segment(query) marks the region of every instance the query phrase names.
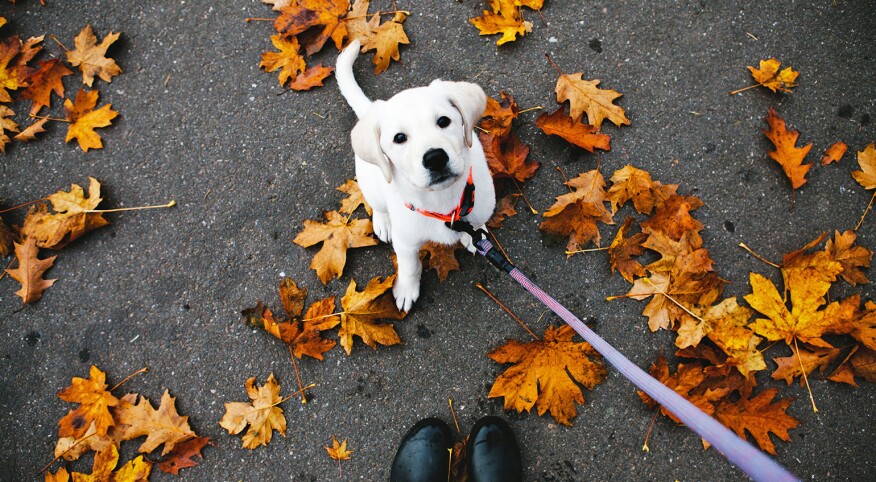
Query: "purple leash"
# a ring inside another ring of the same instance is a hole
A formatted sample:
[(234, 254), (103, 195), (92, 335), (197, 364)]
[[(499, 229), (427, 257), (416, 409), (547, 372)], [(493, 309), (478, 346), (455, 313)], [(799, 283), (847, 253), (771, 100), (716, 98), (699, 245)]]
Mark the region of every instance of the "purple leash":
[(499, 269), (506, 272), (522, 286), (561, 318), (589, 343), (624, 376), (653, 399), (671, 412), (687, 426), (712, 445), (732, 463), (740, 468), (755, 481), (796, 481), (800, 480), (767, 455), (739, 437), (729, 429), (691, 403), (686, 399), (639, 368), (589, 328), (566, 308), (532, 282), (487, 240), (485, 231), (475, 230), (466, 221), (458, 221), (452, 226), (447, 222), (449, 228), (471, 235), (478, 252)]

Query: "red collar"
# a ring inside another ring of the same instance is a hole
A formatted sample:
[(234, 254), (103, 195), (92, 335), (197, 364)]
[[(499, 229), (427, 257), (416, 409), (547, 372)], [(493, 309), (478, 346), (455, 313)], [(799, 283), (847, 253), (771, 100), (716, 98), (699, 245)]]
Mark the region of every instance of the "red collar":
[(446, 222), (453, 223), (460, 218), (469, 215), (474, 206), (475, 194), (475, 187), (473, 181), (473, 171), (470, 167), (469, 175), (459, 203), (456, 208), (446, 214), (438, 213), (417, 208), (408, 203), (404, 203), (406, 207), (411, 210), (419, 213), (425, 216)]

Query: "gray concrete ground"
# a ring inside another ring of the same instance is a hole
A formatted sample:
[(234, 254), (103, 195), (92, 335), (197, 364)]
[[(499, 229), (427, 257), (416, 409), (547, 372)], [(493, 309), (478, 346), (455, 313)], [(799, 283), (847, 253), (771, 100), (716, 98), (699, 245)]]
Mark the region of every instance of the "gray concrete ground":
[[(187, 480), (336, 480), (338, 467), (322, 450), (333, 434), (348, 438), (354, 457), (343, 465), (344, 480), (385, 480), (399, 437), (419, 418), (434, 415), (450, 420), (446, 399), (453, 398), (463, 430), (485, 414), (502, 414), (501, 401), (486, 398), (490, 385), (503, 368), (483, 355), (507, 338), (526, 339), (522, 329), (472, 285), (479, 280), (539, 331), (557, 318), (537, 320), (543, 309), (514, 283), (478, 259), (465, 257), (461, 270), (441, 285), (432, 273), (425, 274), (422, 300), (397, 328), (405, 343), (375, 351), (358, 344), (350, 357), (335, 349), (324, 362), (303, 361), (302, 378), (317, 384), (310, 403), (285, 402), (289, 434), (251, 452), (219, 427), (224, 402), (245, 400), (243, 381), (275, 374), (287, 393), (296, 383), (286, 349), (269, 336), (243, 326), (238, 313), (261, 299), (279, 310), (275, 286), (284, 272), (319, 297), (342, 294), (351, 276), (358, 281), (392, 273), (387, 246), (351, 252), (345, 277), (323, 287), (308, 266), (314, 252), (291, 244), (304, 219), (316, 219), (341, 198), (333, 189), (354, 173), (348, 133), (355, 120), (333, 81), (313, 92), (280, 94), (275, 76), (258, 70), (260, 54), (269, 48), (270, 24), (242, 21), (270, 13), (259, 1), (69, 2), (22, 0), (1, 10), (10, 21), (2, 34), (55, 35), (67, 44), (89, 22), (101, 37), (111, 30), (124, 33), (111, 52), (125, 72), (110, 84), (96, 82), (102, 98), (122, 114), (114, 126), (100, 131), (107, 148), (86, 154), (63, 142), (65, 128), (55, 123), (37, 143), (12, 145), (0, 165), (3, 207), (26, 202), (94, 176), (103, 181), (107, 208), (178, 201), (174, 210), (109, 215), (113, 224), (63, 250), (48, 275), (59, 279), (40, 302), (22, 308), (9, 276), (0, 282), (0, 480), (30, 480), (51, 458), (59, 420), (71, 406), (54, 395), (94, 364), (106, 371), (112, 384), (144, 365), (151, 369), (125, 387), (157, 401), (167, 387), (196, 431), (213, 439), (201, 466), (182, 472)], [(731, 295), (747, 294), (749, 271), (778, 275), (736, 247), (742, 241), (774, 261), (824, 231), (854, 227), (870, 196), (848, 174), (857, 167), (852, 152), (837, 166), (814, 168), (789, 213), (790, 184), (765, 154), (771, 147), (760, 131), (770, 105), (813, 146), (810, 162), (838, 138), (859, 150), (876, 139), (876, 58), (876, 11), (871, 1), (546, 1), (544, 21), (530, 11), (533, 33), (497, 50), (494, 37), (480, 37), (467, 20), (481, 12), (483, 1), (398, 1), (414, 14), (404, 23), (412, 42), (386, 73), (376, 78), (368, 61), (360, 61), (356, 72), (367, 93), (376, 98), (438, 78), (478, 81), (492, 97), (507, 90), (523, 108), (554, 105), (555, 70), (544, 60), (546, 52), (568, 72), (581, 71), (620, 93), (632, 126), (604, 128), (612, 137), (612, 151), (594, 156), (537, 132), (534, 113), (525, 114), (517, 130), (543, 168), (525, 187), (530, 201), (542, 211), (564, 190), (557, 165), (571, 176), (601, 163), (604, 175), (630, 163), (705, 200), (695, 215), (705, 224), (704, 238)], [(689, 431), (660, 418), (651, 434), (649, 454), (640, 450), (651, 416), (629, 383), (610, 368), (607, 380), (588, 393), (572, 428), (559, 426), (546, 416), (506, 414), (522, 442), (527, 480), (741, 480), (746, 478)], [(628, 284), (610, 273), (602, 252), (565, 259), (559, 246), (541, 237), (538, 217), (524, 212), (506, 223), (497, 236), (523, 269), (641, 367), (648, 367), (660, 350), (672, 351), (672, 335), (647, 331), (642, 302), (603, 300), (626, 291)], [(873, 384), (854, 389), (816, 378), (812, 388), (821, 411), (812, 413), (805, 388), (773, 381), (764, 371), (757, 381), (797, 400), (788, 411), (803, 422), (791, 434), (792, 443), (777, 442), (779, 461), (805, 479), (866, 480), (876, 471)], [(751, 82), (745, 67), (773, 55), (801, 72), (794, 95), (778, 96), (759, 88), (734, 97), (726, 93)], [(876, 246), (876, 215), (871, 214), (858, 240), (868, 248)], [(333, 65), (336, 54), (328, 48), (315, 59)], [(57, 56), (60, 48), (47, 38), (46, 51)], [(858, 289), (866, 299), (875, 297), (869, 284)], [(774, 347), (767, 358), (786, 354), (784, 347)], [(71, 468), (89, 471), (88, 457)], [(175, 479), (156, 470), (153, 481)], [(374, 1), (376, 8), (391, 9), (389, 1)], [(68, 92), (79, 84), (70, 76)]]

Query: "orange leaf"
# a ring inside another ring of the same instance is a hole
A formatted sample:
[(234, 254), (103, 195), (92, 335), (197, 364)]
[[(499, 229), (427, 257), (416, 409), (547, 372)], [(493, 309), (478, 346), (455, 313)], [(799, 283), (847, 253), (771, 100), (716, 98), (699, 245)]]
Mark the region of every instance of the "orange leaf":
[(245, 387), (251, 402), (232, 402), (224, 404), (226, 411), (219, 425), (231, 434), (237, 434), (241, 432), (249, 425), (248, 431), (243, 437), (243, 447), (251, 450), (261, 445), (267, 445), (271, 440), (274, 429), (285, 437), (286, 431), (286, 422), (282, 409), (277, 406), (282, 400), (279, 395), (280, 387), (272, 373), (263, 386), (255, 387), (255, 377), (249, 378), (245, 383)]
[(876, 189), (876, 146), (872, 143), (865, 147), (864, 151), (858, 151), (858, 163), (862, 170), (852, 172), (852, 175), (859, 184), (866, 189)]
[[(841, 355), (841, 350), (836, 348), (820, 348), (816, 347), (811, 351), (800, 349), (798, 352), (792, 348), (793, 352), (792, 357), (784, 357), (774, 358), (774, 361), (778, 364), (778, 368), (770, 375), (775, 380), (780, 380), (784, 379), (789, 386), (792, 383), (793, 379), (799, 377), (804, 373), (808, 376), (817, 369), (823, 374), (829, 364), (833, 363)], [(801, 387), (805, 384), (801, 378)]]
[(338, 442), (334, 435), (332, 437), (332, 447), (324, 446), (329, 456), (333, 459), (338, 461), (343, 460), (350, 460), (350, 455), (354, 452), (347, 449), (347, 441), (346, 437), (342, 443)]
[(289, 88), (293, 90), (300, 91), (310, 90), (315, 87), (319, 87), (323, 86), (323, 80), (329, 76), (334, 71), (334, 67), (326, 67), (320, 64), (315, 67), (309, 68), (305, 72), (301, 73), (290, 83)]
[(27, 76), (29, 69), (24, 63), (19, 61), (13, 62), (13, 59), (20, 55), (22, 44), (17, 35), (14, 35), (7, 38), (0, 43), (0, 102), (12, 102), (12, 99), (8, 91), (18, 89), (24, 85), (24, 78)]
[(513, 121), (519, 116), (519, 109), (513, 97), (503, 91), (499, 93), (502, 100), (498, 101), (490, 97), (487, 98), (487, 104), (481, 120), (480, 127), (488, 133), (492, 137), (504, 137), (510, 134)]
[(69, 143), (72, 139), (77, 139), (80, 147), (86, 152), (91, 148), (103, 148), (102, 139), (93, 129), (108, 126), (119, 113), (111, 109), (112, 103), (95, 110), (99, 95), (97, 91), (87, 92), (80, 88), (74, 101), (67, 99), (64, 104), (67, 120), (71, 121), (65, 141)]
[(18, 240), (18, 237), (3, 221), (0, 217), (0, 257), (5, 257), (13, 252), (13, 245), (14, 241)]
[(464, 248), (458, 243), (451, 245), (447, 245), (429, 241), (421, 248), (420, 255), (421, 262), (427, 262), (427, 269), (434, 269), (437, 273), (439, 281), (443, 282), (448, 276), (450, 271), (459, 270), (460, 266), (455, 254), (456, 250)]
[(270, 37), (271, 42), (280, 52), (273, 52), (269, 51), (262, 54), (262, 59), (259, 67), (264, 69), (268, 72), (280, 71), (278, 78), (281, 87), (285, 85), (290, 79), (296, 78), (297, 75), (305, 70), (305, 60), (299, 53), (299, 48), (298, 39), (294, 37), (290, 39), (277, 34)]
[(582, 80), (582, 72), (573, 74), (562, 74), (558, 80), (555, 89), (558, 102), (563, 104), (567, 99), (570, 103), (570, 117), (575, 120), (582, 120), (582, 116), (586, 113), (589, 124), (593, 125), (598, 132), (601, 128), (602, 121), (607, 119), (618, 126), (631, 124), (629, 120), (625, 115), (625, 111), (619, 106), (612, 104), (615, 100), (623, 95), (613, 90), (597, 88), (601, 80)]
[(18, 126), (11, 118), (15, 113), (8, 107), (0, 105), (0, 150), (4, 155), (6, 146), (11, 140), (5, 131), (18, 132)]
[(91, 26), (87, 25), (74, 39), (75, 48), (67, 53), (67, 61), (74, 67), (78, 66), (82, 72), (84, 84), (91, 87), (96, 75), (106, 82), (111, 82), (113, 77), (123, 72), (113, 59), (106, 57), (106, 53), (110, 45), (119, 39), (120, 33), (110, 33), (104, 37), (103, 41), (99, 44)]
[(605, 206), (605, 180), (598, 170), (591, 170), (567, 182), (566, 185), (573, 189), (572, 193), (562, 195), (556, 198), (556, 203), (544, 214), (545, 220), (540, 226), (541, 230), (550, 233), (569, 237), (566, 251), (576, 251), (592, 240), (598, 246), (601, 238), (596, 223), (597, 221), (607, 224), (614, 224), (611, 215)]
[(812, 147), (812, 142), (801, 148), (794, 147), (800, 134), (796, 131), (788, 131), (784, 120), (778, 117), (774, 109), (770, 107), (766, 120), (770, 128), (762, 131), (774, 145), (777, 150), (768, 152), (769, 157), (780, 164), (795, 190), (807, 182), (805, 175), (813, 164), (801, 164)]
[(146, 482), (151, 471), (152, 463), (139, 456), (125, 464), (115, 472), (113, 472), (118, 462), (119, 456), (118, 450), (115, 445), (111, 444), (107, 446), (107, 448), (95, 455), (92, 472), (91, 474), (72, 473), (74, 482)]
[(18, 262), (18, 267), (14, 269), (7, 268), (6, 272), (14, 279), (21, 283), (22, 287), (15, 294), (22, 298), (24, 303), (32, 303), (40, 299), (44, 290), (53, 285), (56, 279), (45, 280), (42, 275), (52, 266), (56, 256), (44, 259), (38, 259), (38, 248), (35, 239), (27, 238), (22, 244), (14, 243), (15, 251)]
[(574, 330), (566, 324), (558, 328), (548, 326), (542, 340), (525, 343), (510, 340), (486, 355), (498, 363), (513, 363), (510, 367), (496, 379), (489, 393), (489, 398), (504, 397), (505, 410), (530, 411), (534, 405), (539, 415), (549, 411), (558, 423), (571, 426), (571, 419), (577, 415), (575, 404), (584, 405), (584, 397), (576, 382), (591, 390), (605, 379), (606, 369), (600, 362), (591, 360), (600, 356), (587, 342), (573, 342)]
[(533, 176), (540, 165), (539, 163), (527, 159), (530, 150), (528, 146), (522, 142), (516, 134), (509, 131), (507, 135), (501, 137), (494, 135), (480, 132), (478, 134), (484, 149), (484, 153), (493, 178), (497, 179), (504, 178), (511, 178), (523, 183)]
[(629, 165), (616, 171), (611, 178), (612, 184), (607, 193), (607, 197), (612, 207), (612, 214), (616, 213), (619, 206), (624, 204), (631, 199), (637, 212), (644, 214), (651, 214), (656, 201), (652, 192), (652, 188), (655, 184), (648, 172)]
[(30, 115), (35, 115), (40, 111), (42, 107), (50, 107), (51, 99), (51, 93), (53, 92), (59, 97), (63, 99), (65, 94), (65, 90), (62, 81), (63, 77), (74, 74), (58, 58), (37, 62), (38, 67), (35, 71), (28, 75), (25, 79), (28, 85), (20, 94), (20, 98), (32, 100), (32, 107), (30, 111)]
[(365, 199), (357, 181), (348, 179), (344, 184), (335, 189), (349, 195), (348, 197), (342, 200), (339, 212), (343, 214), (350, 215), (361, 205), (369, 216), (373, 213), (372, 209)]
[(31, 125), (26, 128), (13, 138), (16, 140), (23, 142), (27, 142), (35, 140), (37, 134), (45, 132), (44, 125), (48, 122), (49, 118), (43, 118), (38, 120)]
[(697, 248), (702, 245), (702, 241), (698, 233), (703, 229), (703, 224), (693, 217), (690, 213), (704, 204), (697, 196), (685, 196), (673, 194), (661, 202), (657, 203), (654, 215), (642, 222), (641, 225), (643, 232), (649, 233), (662, 232), (672, 240), (680, 241), (685, 234), (689, 234), (691, 245)]
[(179, 475), (179, 469), (197, 466), (198, 462), (193, 459), (196, 457), (203, 459), (201, 451), (210, 441), (210, 437), (195, 437), (176, 444), (171, 452), (166, 454), (166, 458), (162, 461), (157, 463), (158, 468), (164, 472), (175, 475)]
[(639, 233), (628, 238), (623, 238), (626, 233), (632, 226), (635, 219), (628, 217), (618, 231), (608, 250), (610, 259), (610, 263), (612, 274), (616, 270), (629, 282), (633, 283), (633, 278), (646, 276), (646, 272), (642, 265), (631, 257), (641, 255), (644, 251), (642, 244), (648, 236), (646, 233)]
[(851, 362), (855, 370), (855, 375), (861, 377), (870, 382), (876, 382), (876, 351), (864, 348), (857, 351), (851, 359)]
[(107, 390), (106, 375), (93, 364), (90, 369), (90, 378), (86, 379), (74, 377), (70, 386), (65, 388), (58, 392), (57, 396), (64, 401), (81, 404), (75, 410), (71, 411), (60, 420), (59, 437), (72, 436), (78, 438), (85, 434), (93, 421), (97, 435), (106, 435), (109, 428), (113, 426), (115, 422), (109, 408), (119, 405), (119, 400)]
[(364, 343), (376, 350), (376, 344), (387, 346), (395, 345), (401, 342), (392, 323), (376, 323), (380, 319), (402, 320), (407, 313), (398, 311), (392, 294), (388, 292), (395, 279), (395, 274), (384, 279), (377, 277), (370, 281), (362, 292), (357, 291), (356, 281), (352, 279), (341, 302), (344, 311), (341, 315), (341, 327), (339, 331), (340, 343), (349, 356), (353, 346), (353, 336), (359, 336)]
[(89, 194), (86, 198), (83, 190), (78, 184), (72, 184), (69, 192), (59, 191), (48, 197), (53, 206), (54, 213), (49, 213), (45, 204), (38, 204), (29, 211), (21, 230), (22, 236), (35, 239), (38, 247), (53, 249), (60, 249), (86, 233), (109, 224), (107, 220), (102, 217), (102, 213), (90, 213), (86, 211), (95, 209), (102, 200), (100, 190), (100, 184), (95, 178), (89, 178)]
[(844, 155), (847, 151), (848, 147), (845, 143), (841, 141), (837, 141), (826, 150), (821, 160), (821, 165), (825, 166), (829, 164), (839, 162)]
[(321, 50), (324, 44), (332, 35), (334, 31), (339, 25), (342, 17), (346, 16), (350, 3), (346, 0), (301, 0), (280, 9), (280, 14), (274, 23), (274, 29), (284, 37), (289, 37), (303, 33), (311, 28), (320, 27), (313, 30), (317, 32), (305, 42), (307, 55), (311, 55)]
[(146, 398), (141, 397), (138, 403), (129, 403), (126, 399), (121, 400), (118, 406), (113, 410), (114, 418), (117, 424), (124, 427), (121, 440), (130, 440), (142, 436), (147, 437), (138, 450), (142, 453), (149, 453), (156, 449), (159, 445), (164, 444), (162, 455), (168, 454), (177, 444), (197, 436), (187, 423), (188, 416), (180, 416), (175, 407), (175, 398), (169, 395), (169, 390), (164, 391), (158, 409), (154, 408)]
[(610, 136), (598, 132), (596, 126), (581, 123), (566, 114), (562, 106), (553, 113), (549, 115), (544, 113), (539, 116), (536, 121), (536, 125), (545, 133), (549, 135), (556, 135), (577, 146), (584, 148), (590, 152), (594, 152), (595, 149), (610, 150)]
[(761, 60), (758, 69), (748, 65), (748, 69), (757, 83), (769, 89), (773, 92), (780, 91), (791, 93), (791, 88), (796, 86), (795, 81), (799, 73), (792, 70), (790, 66), (780, 71), (780, 62), (774, 58), (766, 60)]
[[(706, 380), (703, 368), (699, 363), (686, 364), (679, 364), (674, 375), (670, 371), (667, 361), (663, 355), (659, 355), (657, 362), (651, 365), (650, 374), (662, 383), (690, 401), (704, 412), (711, 415), (715, 410), (714, 405), (703, 395), (690, 393)], [(658, 403), (642, 391), (637, 390), (637, 394), (649, 408), (656, 408)], [(677, 423), (683, 423), (675, 415), (661, 406), (661, 413)]]
[(743, 397), (734, 402), (727, 400), (720, 402), (716, 405), (715, 417), (723, 424), (735, 431), (737, 435), (744, 439), (746, 431), (751, 434), (761, 449), (771, 454), (776, 455), (775, 448), (768, 434), (772, 433), (785, 441), (790, 441), (790, 437), (787, 431), (798, 426), (800, 422), (785, 412), (793, 399), (783, 399), (772, 402), (778, 390), (774, 388), (763, 391), (753, 398)]
[(340, 277), (346, 262), (346, 253), (349, 248), (354, 248), (378, 245), (378, 240), (372, 237), (373, 230), (371, 220), (365, 219), (352, 219), (343, 216), (336, 211), (328, 211), (323, 213), (327, 223), (321, 223), (309, 220), (304, 220), (304, 230), (297, 235), (293, 242), (306, 248), (322, 242), (322, 247), (312, 260), (310, 267), (316, 271), (319, 279), (325, 284), (333, 278)]
[(497, 46), (509, 42), (516, 40), (516, 36), (531, 32), (532, 28), (532, 22), (524, 21), (516, 5), (514, 0), (490, 0), (489, 5), (492, 11), (483, 10), (483, 15), (469, 20), (479, 31), (481, 35), (502, 34), (502, 36), (497, 42)]
[(375, 74), (379, 74), (387, 69), (391, 60), (400, 60), (399, 44), (410, 44), (402, 25), (406, 17), (405, 13), (397, 12), (394, 16), (392, 20), (379, 24), (379, 14), (375, 14), (369, 22), (369, 25), (372, 29), (372, 33), (362, 41), (362, 52), (366, 52), (370, 50), (375, 50), (375, 54), (373, 60), (375, 67)]
[(862, 246), (853, 246), (857, 236), (854, 231), (849, 230), (841, 234), (839, 231), (835, 231), (835, 238), (827, 241), (825, 249), (831, 254), (834, 259), (842, 265), (843, 269), (840, 276), (853, 286), (869, 283), (869, 280), (862, 269), (869, 267), (873, 256), (873, 252)]
[(510, 194), (499, 199), (498, 201), (493, 215), (486, 224), (490, 228), (499, 228), (505, 220), (517, 214), (515, 206), (521, 194)]

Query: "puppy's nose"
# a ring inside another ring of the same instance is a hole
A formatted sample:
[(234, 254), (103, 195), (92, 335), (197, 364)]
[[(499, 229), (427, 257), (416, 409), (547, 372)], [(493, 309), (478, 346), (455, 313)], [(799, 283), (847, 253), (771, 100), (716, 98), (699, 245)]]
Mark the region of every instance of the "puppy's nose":
[(447, 153), (442, 149), (430, 149), (423, 155), (423, 163), (425, 167), (431, 171), (440, 171), (444, 170), (449, 160)]

